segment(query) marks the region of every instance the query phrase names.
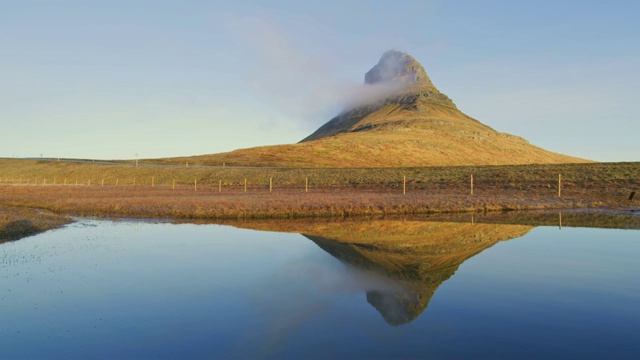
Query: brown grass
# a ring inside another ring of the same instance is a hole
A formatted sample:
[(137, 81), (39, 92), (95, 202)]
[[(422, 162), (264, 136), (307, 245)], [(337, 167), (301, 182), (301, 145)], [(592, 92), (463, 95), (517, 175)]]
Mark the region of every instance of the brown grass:
[(376, 215), (505, 210), (622, 207), (628, 206), (624, 194), (614, 190), (598, 192), (576, 187), (565, 189), (565, 194), (560, 198), (554, 195), (553, 189), (543, 188), (522, 190), (497, 188), (477, 190), (475, 195), (462, 195), (460, 189), (424, 191), (410, 189), (405, 196), (396, 189), (387, 189), (380, 191), (369, 189), (313, 189), (309, 194), (299, 189), (278, 189), (271, 193), (266, 189), (244, 193), (241, 189), (229, 190), (220, 193), (215, 189), (202, 189), (195, 191), (188, 186), (173, 190), (169, 187), (131, 186), (2, 186), (0, 193), (0, 204), (11, 206), (24, 206), (49, 210), (60, 213), (87, 216), (129, 217), (140, 218), (213, 219), (279, 218)]
[(520, 137), (498, 132), (459, 111), (454, 107), (435, 104), (430, 101), (405, 103), (390, 101), (381, 106), (368, 106), (354, 110), (352, 116), (339, 124), (348, 124), (347, 128), (339, 129), (340, 133), (327, 133), (333, 136), (296, 144), (256, 147), (223, 153), (188, 157), (151, 160), (160, 163), (183, 164), (187, 162), (206, 165), (249, 166), (345, 168), (451, 166), (580, 163), (591, 161), (548, 151), (533, 145)]
[[(629, 193), (640, 188), (640, 163), (612, 163), (464, 167), (344, 169), (239, 168), (212, 168), (84, 164), (46, 161), (0, 159), (0, 205), (23, 206), (46, 209), (65, 214), (146, 218), (218, 219), (315, 217), (365, 215), (414, 214), (445, 212), (540, 209), (595, 208), (634, 208), (638, 201), (628, 202)], [(558, 174), (562, 174), (563, 184), (562, 197), (558, 197), (557, 183)], [(470, 175), (474, 175), (474, 196), (470, 195)], [(406, 195), (402, 195), (403, 179), (406, 175)], [(273, 192), (269, 192), (269, 178), (273, 178)], [(305, 178), (309, 179), (309, 193), (305, 192)], [(245, 194), (243, 185), (246, 178), (248, 186)], [(223, 187), (219, 193), (220, 179)], [(171, 188), (175, 179), (176, 189)], [(194, 192), (194, 180), (198, 185)]]
[(28, 208), (0, 206), (0, 244), (7, 241), (16, 240), (31, 235), (49, 230), (70, 223), (72, 220), (66, 217), (50, 213)]

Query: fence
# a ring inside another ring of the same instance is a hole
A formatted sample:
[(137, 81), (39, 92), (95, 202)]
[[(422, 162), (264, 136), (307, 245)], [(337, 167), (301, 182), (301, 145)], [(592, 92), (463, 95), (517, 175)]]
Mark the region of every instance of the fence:
[[(628, 180), (619, 180), (617, 185), (615, 178), (605, 181), (579, 180), (563, 178), (562, 174), (541, 174), (527, 178), (517, 179), (512, 176), (496, 176), (484, 177), (472, 174), (463, 176), (450, 176), (431, 179), (409, 177), (405, 175), (394, 179), (369, 181), (361, 179), (332, 179), (326, 176), (317, 179), (309, 176), (294, 178), (288, 177), (282, 181), (273, 177), (235, 179), (231, 181), (223, 179), (204, 178), (195, 178), (191, 181), (152, 176), (142, 177), (112, 177), (108, 178), (74, 177), (55, 177), (51, 178), (32, 176), (18, 177), (0, 176), (0, 185), (7, 186), (73, 187), (90, 188), (145, 190), (172, 190), (214, 193), (245, 193), (268, 192), (272, 193), (293, 192), (307, 193), (312, 192), (379, 192), (409, 195), (426, 192), (436, 195), (465, 195), (474, 196), (508, 194), (515, 191), (561, 197), (569, 190), (610, 189), (622, 186), (621, 191), (626, 191), (625, 186), (630, 184)], [(639, 183), (631, 181), (631, 185)]]

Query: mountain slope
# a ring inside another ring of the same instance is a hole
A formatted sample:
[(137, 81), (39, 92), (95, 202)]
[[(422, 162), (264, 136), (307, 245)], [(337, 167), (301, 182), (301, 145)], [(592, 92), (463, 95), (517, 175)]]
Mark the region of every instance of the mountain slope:
[(190, 160), (195, 163), (211, 165), (262, 166), (307, 167), (386, 167), (431, 166), (492, 165), (544, 163), (568, 163), (589, 162), (586, 160), (550, 152), (530, 144), (522, 138), (497, 131), (462, 113), (451, 100), (434, 86), (421, 64), (408, 54), (389, 50), (365, 76), (365, 87), (376, 88), (383, 94), (336, 116), (298, 144), (259, 147), (218, 154), (176, 159), (167, 162)]

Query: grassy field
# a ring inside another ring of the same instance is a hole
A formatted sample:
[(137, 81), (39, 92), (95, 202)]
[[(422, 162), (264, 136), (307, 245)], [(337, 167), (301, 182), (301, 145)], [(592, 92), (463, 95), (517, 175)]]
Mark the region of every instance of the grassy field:
[[(640, 163), (591, 163), (587, 164), (403, 168), (339, 169), (232, 168), (228, 167), (209, 168), (120, 165), (104, 165), (89, 163), (2, 159), (0, 163), (0, 205), (39, 208), (61, 213), (78, 215), (147, 218), (203, 219), (348, 216), (535, 209), (608, 208), (628, 209), (637, 208), (638, 200), (628, 201), (629, 194), (640, 188)], [(558, 175), (562, 177), (562, 194), (558, 196)], [(471, 175), (475, 186), (471, 195)]]
[(219, 167), (171, 166), (164, 166), (106, 165), (87, 163), (71, 163), (51, 161), (0, 159), (0, 184), (32, 184), (102, 185), (125, 185), (158, 186), (191, 186), (196, 182), (200, 186), (218, 187), (220, 183), (227, 188), (243, 188), (246, 179), (249, 188), (268, 188), (270, 178), (275, 188), (305, 188), (306, 178), (311, 188), (362, 188), (382, 190), (401, 188), (405, 176), (409, 189), (420, 190), (466, 188), (470, 181), (470, 176), (474, 175), (474, 184), (479, 191), (484, 188), (526, 189), (532, 187), (557, 188), (558, 174), (562, 175), (563, 185), (567, 187), (576, 186), (584, 188), (621, 185), (635, 187), (640, 183), (640, 162), (537, 165), (475, 166), (441, 167), (377, 168), (255, 168)]

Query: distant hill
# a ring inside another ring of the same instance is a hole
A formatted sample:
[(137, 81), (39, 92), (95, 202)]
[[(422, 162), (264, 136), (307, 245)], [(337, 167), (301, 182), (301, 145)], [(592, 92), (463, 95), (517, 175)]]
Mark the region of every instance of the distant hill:
[(589, 162), (586, 160), (551, 152), (532, 145), (521, 137), (499, 132), (464, 114), (456, 106), (453, 101), (435, 87), (421, 64), (407, 53), (391, 50), (384, 53), (381, 59), (365, 76), (364, 90), (372, 90), (369, 100), (353, 106), (332, 119), (297, 144), (258, 147), (217, 154), (158, 160), (162, 162), (190, 162), (205, 165), (254, 166), (309, 167), (383, 167), (438, 166), (573, 163)]

